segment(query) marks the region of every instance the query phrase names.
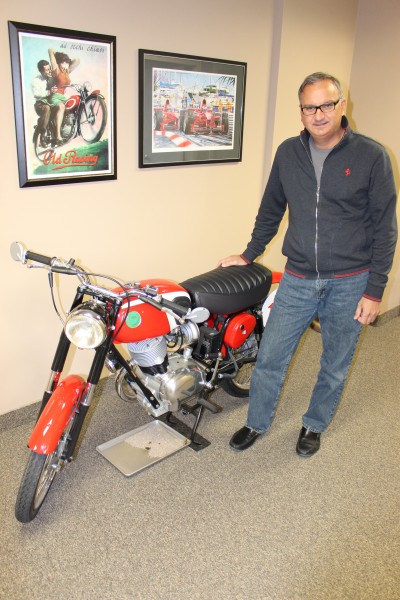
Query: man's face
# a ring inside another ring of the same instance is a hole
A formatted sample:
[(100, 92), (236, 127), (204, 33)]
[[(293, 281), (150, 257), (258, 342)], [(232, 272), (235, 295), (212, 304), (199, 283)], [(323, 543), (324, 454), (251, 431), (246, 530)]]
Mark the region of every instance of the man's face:
[[(330, 141), (333, 144), (337, 143), (338, 139), (341, 135), (341, 119), (345, 112), (346, 101), (343, 98), (335, 107), (332, 112), (323, 113), (319, 108), (315, 114), (309, 116), (305, 115), (301, 112), (301, 119), (303, 124), (312, 136), (316, 144), (326, 145), (329, 147)], [(306, 86), (301, 95), (301, 106), (318, 106), (330, 102), (335, 102), (339, 99), (340, 95), (337, 89), (331, 81), (327, 80), (323, 80)]]
[(50, 64), (49, 64), (42, 66), (41, 73), (42, 75), (47, 78), (50, 78), (51, 74), (51, 68)]

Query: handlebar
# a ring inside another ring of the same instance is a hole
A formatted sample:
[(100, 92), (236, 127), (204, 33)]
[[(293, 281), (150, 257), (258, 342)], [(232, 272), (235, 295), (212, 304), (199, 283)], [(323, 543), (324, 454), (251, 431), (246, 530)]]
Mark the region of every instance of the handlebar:
[[(55, 257), (51, 257), (27, 250), (20, 242), (15, 242), (11, 244), (10, 252), (13, 259), (26, 265), (27, 261), (32, 261), (48, 267), (50, 272), (69, 275), (76, 275), (79, 279), (86, 287), (95, 291), (106, 293), (114, 297), (120, 295), (107, 289), (98, 287), (90, 282), (89, 278), (89, 274), (82, 269), (74, 265), (74, 258), (67, 263)], [(131, 288), (132, 291), (142, 298), (142, 300), (160, 310), (175, 313), (180, 318), (186, 316), (189, 310), (178, 304), (160, 297), (155, 298), (149, 293), (144, 290), (136, 288)], [(158, 293), (155, 289), (153, 293)]]
[(26, 250), (24, 256), (25, 260), (22, 262), (26, 262), (26, 260), (30, 260), (46, 265), (51, 266), (54, 259), (50, 257), (32, 252), (28, 250)]
[[(61, 260), (55, 257), (51, 257), (27, 250), (20, 242), (12, 242), (10, 250), (13, 259), (24, 264), (29, 260), (43, 265), (49, 268), (50, 273), (56, 273), (68, 275), (76, 275), (80, 281), (86, 288), (96, 292), (104, 293), (113, 298), (121, 297), (122, 295), (111, 290), (94, 285), (88, 277), (95, 274), (88, 273), (83, 269), (75, 265), (75, 260), (71, 258), (68, 263)], [(122, 296), (131, 293), (135, 294), (145, 302), (164, 312), (168, 312), (182, 322), (186, 319), (200, 322), (208, 318), (202, 311), (206, 309), (199, 309), (199, 308), (192, 310), (179, 304), (157, 295), (156, 288), (152, 293), (148, 290), (138, 287), (130, 285), (125, 286), (118, 284), (126, 290)], [(104, 277), (118, 283), (115, 279), (102, 275)]]
[(10, 252), (13, 259), (24, 264), (29, 260), (41, 264), (48, 266), (55, 267), (62, 267), (68, 270), (68, 267), (74, 265), (74, 259), (70, 259), (69, 263), (65, 263), (59, 259), (55, 257), (51, 257), (44, 255), (28, 250), (19, 242), (13, 242), (10, 248)]
[(150, 297), (146, 294), (139, 291), (141, 290), (136, 290), (137, 295), (145, 302), (151, 305), (160, 310), (168, 310), (172, 311), (181, 317), (186, 316), (188, 312), (188, 308), (159, 296), (158, 295), (157, 299)]
[(71, 275), (72, 274), (77, 274), (77, 270), (74, 266), (75, 260), (71, 258), (68, 263), (61, 260), (56, 257), (51, 257), (28, 250), (24, 248), (23, 244), (16, 242), (12, 242), (10, 249), (11, 255), (13, 259), (24, 264), (25, 264), (29, 261), (35, 262), (51, 268), (50, 270), (55, 273)]

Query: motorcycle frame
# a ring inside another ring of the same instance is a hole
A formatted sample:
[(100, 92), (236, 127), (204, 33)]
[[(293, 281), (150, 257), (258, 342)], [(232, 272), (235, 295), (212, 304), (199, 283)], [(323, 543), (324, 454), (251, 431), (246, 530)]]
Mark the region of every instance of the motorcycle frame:
[[(32, 451), (42, 454), (50, 454), (54, 452), (68, 423), (74, 418), (61, 459), (71, 461), (86, 416), (105, 363), (108, 358), (116, 370), (123, 368), (126, 372), (126, 376), (136, 384), (154, 408), (158, 408), (159, 403), (150, 390), (145, 386), (113, 343), (115, 335), (114, 327), (110, 327), (106, 340), (97, 348), (86, 380), (76, 375), (70, 375), (61, 381), (61, 377), (71, 345), (63, 329), (60, 337), (51, 367), (50, 376), (42, 400), (37, 422), (27, 444)], [(196, 417), (190, 437), (193, 442), (205, 407), (213, 413), (222, 411), (221, 407), (210, 401), (207, 396), (215, 389), (214, 381), (217, 375), (231, 378), (236, 375), (231, 373), (232, 365), (231, 360), (219, 370), (219, 365), (222, 359), (222, 350), (224, 343), (224, 334), (232, 318), (239, 313), (231, 315), (213, 315), (215, 322), (220, 321), (221, 327), (218, 332), (218, 352), (203, 356), (194, 352), (194, 357), (205, 369), (208, 378), (208, 385), (200, 395), (196, 403), (191, 406), (184, 402), (181, 406)], [(120, 298), (100, 296), (96, 292), (79, 287), (70, 308), (70, 312), (82, 304), (86, 295), (98, 298), (107, 303), (111, 326), (115, 324), (119, 308), (122, 302)], [(254, 330), (258, 345), (263, 329), (261, 306), (247, 309), (257, 318)]]

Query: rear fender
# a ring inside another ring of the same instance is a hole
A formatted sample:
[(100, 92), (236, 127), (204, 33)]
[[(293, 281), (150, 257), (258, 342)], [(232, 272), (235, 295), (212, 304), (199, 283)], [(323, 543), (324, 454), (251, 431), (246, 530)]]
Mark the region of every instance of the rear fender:
[(51, 396), (39, 418), (28, 442), (28, 447), (32, 450), (40, 454), (51, 454), (56, 449), (62, 433), (75, 412), (78, 406), (84, 390), (86, 386), (85, 380), (79, 376), (75, 375), (71, 375), (61, 381)]
[(283, 273), (281, 272), (275, 271), (273, 272), (272, 273), (272, 284), (279, 284), (283, 276)]
[(270, 315), (271, 310), (273, 306), (275, 297), (277, 291), (277, 287), (269, 294), (264, 303), (262, 307), (262, 312), (263, 324), (265, 328), (265, 326)]
[[(271, 310), (273, 305), (278, 286), (268, 295), (262, 307), (262, 312), (263, 322), (264, 328), (270, 315)], [(282, 278), (283, 274), (284, 273), (276, 271), (272, 273), (272, 285), (279, 284)]]

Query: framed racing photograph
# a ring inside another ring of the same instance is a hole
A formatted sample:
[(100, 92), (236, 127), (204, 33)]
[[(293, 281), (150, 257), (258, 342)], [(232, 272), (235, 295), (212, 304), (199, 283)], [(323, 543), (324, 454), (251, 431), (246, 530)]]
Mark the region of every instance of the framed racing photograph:
[(237, 162), (242, 160), (243, 126), (245, 101), (246, 69), (248, 64), (241, 62), (139, 49), (139, 168), (219, 162)]
[(10, 45), (19, 176), (20, 187), (60, 184), (116, 179), (116, 122), (115, 101), (116, 79), (116, 40), (114, 36), (83, 32), (8, 21)]

